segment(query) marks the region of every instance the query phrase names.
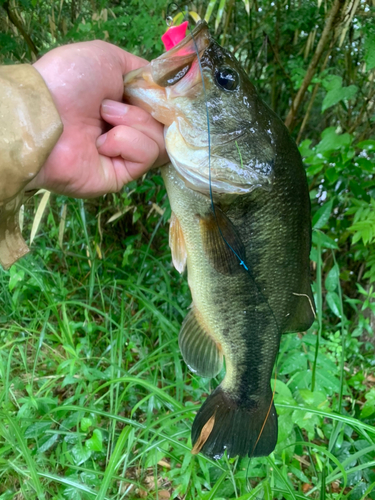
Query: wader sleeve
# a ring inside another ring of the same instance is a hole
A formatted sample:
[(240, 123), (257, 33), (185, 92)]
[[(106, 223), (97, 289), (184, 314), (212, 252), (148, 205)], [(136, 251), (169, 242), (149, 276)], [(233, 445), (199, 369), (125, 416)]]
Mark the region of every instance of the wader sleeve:
[(7, 270), (16, 260), (26, 254), (29, 250), (21, 234), (19, 223), (19, 210), (22, 204), (25, 187), (39, 171), (62, 133), (62, 123), (46, 84), (38, 72), (30, 65), (0, 66), (0, 264)]

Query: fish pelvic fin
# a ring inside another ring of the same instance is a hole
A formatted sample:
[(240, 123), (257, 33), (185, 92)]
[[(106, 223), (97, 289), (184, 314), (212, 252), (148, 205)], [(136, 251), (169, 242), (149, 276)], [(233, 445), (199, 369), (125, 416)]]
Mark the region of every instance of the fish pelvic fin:
[(215, 459), (221, 458), (226, 450), (228, 457), (244, 456), (255, 457), (267, 456), (276, 448), (278, 429), (276, 411), (272, 399), (271, 390), (267, 397), (248, 399), (246, 403), (236, 400), (219, 385), (201, 407), (195, 418), (192, 429), (193, 454), (201, 452), (208, 457)]
[(172, 257), (172, 261), (174, 266), (179, 273), (183, 273), (185, 269), (187, 260), (187, 252), (183, 232), (179, 221), (173, 211), (170, 222), (169, 233), (169, 245), (171, 249)]
[(192, 371), (203, 377), (211, 378), (217, 375), (221, 370), (223, 363), (223, 355), (221, 347), (216, 341), (205, 326), (202, 317), (194, 305), (185, 318), (182, 325), (179, 335), (179, 346), (184, 360)]

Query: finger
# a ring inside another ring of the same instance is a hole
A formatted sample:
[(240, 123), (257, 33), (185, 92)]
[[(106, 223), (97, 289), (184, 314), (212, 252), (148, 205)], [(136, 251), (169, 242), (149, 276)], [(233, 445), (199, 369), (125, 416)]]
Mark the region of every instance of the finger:
[(98, 139), (97, 144), (98, 150), (101, 155), (113, 158), (120, 157), (126, 161), (139, 166), (140, 171), (145, 172), (155, 164), (159, 157), (160, 152), (158, 144), (151, 138), (139, 130), (126, 126), (122, 125), (114, 128)]
[(164, 164), (169, 160), (165, 149), (164, 134), (164, 126), (156, 120), (147, 112), (138, 107), (110, 100), (104, 100), (101, 107), (101, 112), (103, 119), (112, 125), (116, 126), (121, 125), (129, 126), (140, 131), (156, 142), (159, 148), (159, 158), (158, 165)]
[(156, 121), (148, 112), (136, 106), (108, 99), (102, 101), (101, 110), (101, 114), (104, 119), (113, 125), (118, 125), (122, 124), (131, 126), (134, 124), (143, 124), (147, 126), (154, 123), (158, 125), (158, 129), (164, 127), (160, 122)]
[(101, 166), (103, 173), (103, 177), (105, 180), (105, 186), (103, 182), (101, 193), (116, 192), (122, 189), (122, 187), (130, 182), (139, 178), (150, 169), (147, 165), (127, 160), (121, 157), (111, 158), (103, 155), (99, 155)]

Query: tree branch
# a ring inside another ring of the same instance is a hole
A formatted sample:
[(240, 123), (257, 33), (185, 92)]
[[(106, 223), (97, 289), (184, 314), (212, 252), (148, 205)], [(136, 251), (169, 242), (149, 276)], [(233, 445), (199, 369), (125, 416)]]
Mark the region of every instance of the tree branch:
[(334, 0), (334, 2), (330, 12), (327, 18), (326, 23), (314, 54), (310, 63), (303, 81), (293, 101), (292, 105), (286, 118), (285, 123), (289, 130), (292, 130), (294, 121), (297, 113), (301, 105), (307, 89), (316, 71), (318, 64), (323, 53), (324, 49), (332, 34), (334, 25), (339, 15), (345, 4), (345, 0)]
[[(296, 142), (298, 145), (301, 139), (302, 135), (302, 134), (309, 118), (316, 96), (320, 86), (320, 83), (316, 83), (312, 93), (311, 98), (309, 103), (297, 138)], [(329, 60), (329, 57), (332, 51), (334, 44), (335, 39), (333, 39), (322, 66), (320, 69), (321, 74), (324, 70)]]
[(6, 0), (2, 5), (7, 13), (8, 17), (11, 22), (17, 29), (22, 36), (29, 48), (32, 53), (37, 57), (38, 55), (38, 50), (34, 43), (28, 34), (25, 30), (20, 21), (13, 8), (10, 7), (9, 0)]

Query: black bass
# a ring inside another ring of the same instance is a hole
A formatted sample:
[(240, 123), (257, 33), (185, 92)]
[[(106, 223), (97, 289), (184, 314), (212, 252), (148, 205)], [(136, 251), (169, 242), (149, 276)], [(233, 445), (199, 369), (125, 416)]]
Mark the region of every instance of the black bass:
[[(306, 177), (298, 150), (282, 122), (258, 96), (254, 87), (236, 59), (213, 40), (205, 23), (199, 23), (191, 34), (171, 50), (144, 67), (125, 76), (125, 96), (128, 101), (150, 111), (154, 117), (165, 125), (165, 142), (172, 164), (163, 167), (163, 176), (173, 212), (170, 227), (170, 242), (174, 266), (182, 273), (186, 266), (193, 302), (180, 330), (179, 343), (184, 360), (196, 374), (206, 377), (215, 377), (220, 371), (225, 357), (226, 371), (224, 379), (204, 403), (195, 418), (192, 430), (193, 453), (201, 451), (209, 457), (220, 458), (227, 449), (228, 456), (266, 456), (274, 450), (277, 440), (277, 418), (270, 381), (282, 333), (303, 331), (310, 327), (315, 316), (309, 276), (309, 255), (311, 243), (310, 205)], [(210, 131), (208, 136), (207, 111)]]

